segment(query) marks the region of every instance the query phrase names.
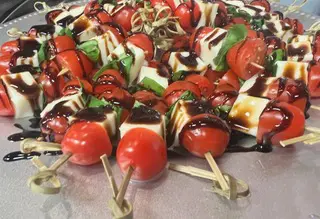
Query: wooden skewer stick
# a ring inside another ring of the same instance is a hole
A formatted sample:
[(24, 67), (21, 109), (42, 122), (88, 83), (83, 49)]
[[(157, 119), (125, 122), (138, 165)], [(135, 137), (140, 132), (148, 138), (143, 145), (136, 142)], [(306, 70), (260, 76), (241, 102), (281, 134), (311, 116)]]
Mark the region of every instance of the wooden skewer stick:
[(311, 133), (298, 137), (282, 141), (280, 141), (280, 145), (284, 147), (300, 142), (302, 142), (308, 140), (312, 138), (318, 137), (318, 135), (314, 133)]
[(229, 190), (230, 189), (228, 184), (227, 183), (218, 166), (212, 156), (211, 152), (207, 152), (206, 154), (205, 152), (205, 157), (214, 173), (215, 174), (220, 185), (223, 191)]
[(105, 154), (100, 157), (100, 158), (102, 161), (107, 177), (111, 186), (113, 192), (113, 196), (116, 197), (117, 197), (118, 192), (118, 188), (115, 181), (110, 164), (106, 154)]
[(63, 69), (58, 73), (57, 77), (61, 76), (69, 72), (69, 69)]
[(312, 145), (317, 143), (320, 142), (320, 136), (304, 141), (305, 144)]
[(130, 166), (120, 186), (119, 191), (116, 197), (116, 200), (120, 207), (121, 209), (122, 207), (122, 206), (125, 194), (130, 181), (130, 179), (132, 175), (134, 168)]
[(306, 130), (311, 132), (320, 133), (320, 128), (314, 127), (305, 127), (305, 131)]
[(320, 106), (311, 105), (310, 108), (316, 110), (320, 110)]
[[(39, 158), (40, 157), (33, 157), (31, 160), (34, 166), (36, 166), (39, 170), (40, 171), (44, 171), (49, 169), (43, 164)], [(59, 179), (55, 176), (51, 178), (50, 177), (49, 181), (53, 186), (57, 187), (61, 187), (61, 184)]]
[(217, 179), (214, 173), (210, 171), (208, 171), (201, 169), (190, 166), (185, 166), (177, 164), (170, 163), (169, 165), (169, 169), (179, 172), (185, 173), (190, 175), (194, 176), (211, 180), (217, 180)]
[(37, 152), (50, 151), (54, 151), (61, 150), (61, 145), (57, 143), (53, 143), (49, 142), (39, 141), (35, 139), (29, 138), (25, 139), (20, 143), (20, 151), (24, 153), (30, 153), (35, 151)]

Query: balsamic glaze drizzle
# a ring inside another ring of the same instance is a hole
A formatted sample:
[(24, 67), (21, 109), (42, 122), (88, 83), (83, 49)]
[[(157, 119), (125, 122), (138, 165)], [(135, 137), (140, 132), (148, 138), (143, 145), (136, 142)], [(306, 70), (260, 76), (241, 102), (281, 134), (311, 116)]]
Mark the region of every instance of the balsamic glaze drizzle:
[(40, 137), (41, 133), (40, 131), (30, 130), (26, 130), (19, 124), (14, 124), (14, 126), (22, 130), (22, 132), (16, 133), (9, 136), (8, 137), (7, 139), (12, 142), (22, 141), (23, 140), (27, 138), (35, 138)]
[(25, 153), (23, 153), (19, 151), (16, 151), (12, 152), (8, 154), (3, 157), (3, 161), (7, 162), (11, 162), (23, 160), (29, 160), (33, 158), (33, 157), (37, 157), (41, 156), (41, 154), (37, 152)]

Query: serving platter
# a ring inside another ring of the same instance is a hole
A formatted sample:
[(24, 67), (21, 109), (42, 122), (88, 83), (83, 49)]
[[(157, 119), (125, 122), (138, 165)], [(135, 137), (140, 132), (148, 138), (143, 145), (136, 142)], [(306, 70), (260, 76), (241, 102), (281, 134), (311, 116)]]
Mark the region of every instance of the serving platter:
[[(320, 218), (320, 210), (319, 206), (320, 198), (320, 144), (311, 146), (300, 144), (284, 148), (274, 148), (272, 153), (265, 154), (256, 152), (244, 153), (227, 153), (216, 161), (222, 170), (248, 183), (252, 194), (248, 197), (232, 201), (218, 196), (212, 192), (212, 182), (167, 170), (158, 180), (146, 183), (131, 182), (125, 198), (134, 205), (134, 218), (286, 218)], [(29, 160), (8, 163), (0, 161), (0, 185), (1, 189), (0, 218), (112, 218), (107, 206), (107, 202), (112, 196), (103, 168), (101, 164), (84, 167), (78, 166), (68, 163), (58, 170), (63, 184), (63, 188), (60, 194), (48, 196), (32, 193), (27, 186), (27, 180), (36, 170)], [(3, 157), (10, 152), (19, 150), (19, 143), (13, 143), (6, 140), (9, 135), (21, 131), (12, 125), (17, 122), (29, 126), (28, 120), (18, 121), (6, 118), (0, 118), (0, 148), (0, 156)], [(44, 15), (34, 12), (0, 26), (0, 43), (7, 41), (6, 31), (13, 26), (26, 31), (31, 25), (44, 23)], [(209, 166), (205, 160), (194, 157), (185, 153), (180, 154), (169, 152), (169, 162), (188, 165), (210, 170)], [(303, 12), (296, 12), (287, 15), (291, 17), (298, 18), (307, 28), (320, 18)], [(307, 121), (308, 126), (320, 127), (320, 111), (310, 110), (310, 117)], [(121, 174), (114, 157), (110, 160), (117, 182), (121, 181)], [(41, 160), (48, 165), (58, 158), (41, 155)], [(253, 146), (255, 139), (248, 138), (244, 140), (243, 145)], [(272, 4), (273, 9), (284, 11), (287, 7), (277, 4)], [(84, 4), (88, 1), (78, 1), (71, 4)], [(320, 101), (311, 101), (315, 105), (320, 105)]]

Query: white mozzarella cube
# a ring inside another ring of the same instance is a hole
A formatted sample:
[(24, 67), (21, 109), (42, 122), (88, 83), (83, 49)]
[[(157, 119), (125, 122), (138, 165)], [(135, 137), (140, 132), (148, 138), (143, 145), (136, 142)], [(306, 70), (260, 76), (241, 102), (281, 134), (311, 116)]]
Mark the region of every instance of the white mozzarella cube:
[(54, 23), (56, 24), (60, 23), (58, 22), (64, 19), (69, 16), (70, 16), (70, 15), (69, 11), (66, 10), (62, 12), (54, 19)]
[(208, 33), (205, 37), (201, 39), (199, 43), (200, 43), (201, 52), (200, 57), (203, 62), (207, 65), (211, 65), (211, 69), (215, 70), (217, 66), (214, 62), (214, 60), (217, 56), (227, 35), (227, 31), (221, 28), (215, 28), (212, 32)]
[(82, 6), (76, 7), (69, 10), (69, 15), (71, 15), (73, 17), (77, 17), (81, 15), (83, 13), (86, 6), (84, 5)]
[(155, 81), (164, 88), (167, 88), (168, 86), (168, 78), (160, 76), (156, 68), (146, 67), (147, 66), (142, 66), (141, 70), (139, 74), (138, 80), (138, 84), (146, 77), (147, 77)]
[(28, 57), (24, 57), (22, 56), (18, 57), (16, 61), (16, 66), (23, 65), (30, 65), (34, 67), (39, 67), (38, 51), (37, 50), (33, 50), (33, 56)]
[(307, 41), (308, 42), (313, 43), (314, 36), (310, 35), (296, 35), (292, 38), (291, 43), (303, 42)]
[(309, 64), (304, 62), (284, 61), (277, 61), (276, 64), (277, 68), (276, 73), (276, 77), (285, 77), (293, 79), (297, 79), (301, 80), (305, 82), (305, 84), (308, 84), (308, 66)]
[(311, 43), (308, 41), (301, 41), (299, 42), (295, 42), (287, 45), (287, 53), (288, 61), (311, 62), (309, 61), (313, 60), (313, 56)]
[(276, 36), (281, 39), (286, 43), (288, 43), (289, 39), (291, 39), (294, 35), (292, 31), (292, 29), (290, 25), (281, 20), (276, 20), (278, 21), (267, 22), (263, 25), (263, 29), (268, 30)]
[(207, 66), (200, 58), (196, 56), (196, 54), (189, 52), (172, 52), (170, 55), (168, 63), (171, 67), (174, 73), (181, 71), (190, 72), (196, 72), (202, 75), (205, 74), (206, 69), (207, 71)]
[(259, 120), (261, 115), (269, 102), (269, 100), (267, 99), (249, 96), (242, 94), (240, 94), (234, 104), (228, 116), (228, 122), (232, 129), (239, 131), (243, 133), (251, 135), (256, 137), (258, 132)]
[(245, 6), (238, 9), (239, 11), (243, 11), (247, 13), (251, 16), (255, 16), (259, 14), (260, 13), (265, 11), (265, 8), (261, 6), (245, 5)]
[(276, 77), (261, 77), (257, 75), (256, 75), (245, 81), (241, 88), (240, 87), (239, 93), (242, 94), (250, 96), (261, 97), (267, 97), (270, 88), (269, 86), (277, 80), (279, 79)]
[(30, 73), (31, 72), (21, 72), (21, 73), (2, 75), (1, 78), (5, 87), (7, 91), (8, 96), (10, 99), (15, 112), (15, 118), (20, 118), (34, 116), (34, 113), (39, 110), (42, 110), (43, 106), (43, 93), (40, 87)]
[(84, 42), (89, 40), (94, 37), (98, 35), (97, 32), (97, 27), (87, 16), (83, 15), (80, 16), (80, 17), (70, 24), (69, 24), (68, 28), (75, 33), (78, 41), (80, 42)]
[(201, 0), (196, 0), (194, 1), (198, 4), (201, 13), (199, 21), (197, 25), (197, 29), (198, 28), (202, 26), (209, 26), (213, 27), (215, 24), (215, 20), (217, 13), (219, 5), (218, 4), (214, 4), (210, 2), (205, 2)]

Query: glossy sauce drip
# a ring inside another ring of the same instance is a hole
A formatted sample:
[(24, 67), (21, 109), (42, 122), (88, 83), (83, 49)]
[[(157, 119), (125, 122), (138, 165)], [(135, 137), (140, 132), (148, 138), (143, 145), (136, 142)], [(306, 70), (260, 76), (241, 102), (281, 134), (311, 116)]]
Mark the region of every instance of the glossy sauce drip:
[(210, 41), (209, 45), (209, 49), (210, 49), (215, 46), (217, 45), (226, 37), (227, 33), (228, 32), (225, 32), (221, 34), (213, 40), (211, 41)]
[(267, 78), (261, 77), (257, 77), (255, 82), (252, 86), (252, 87), (247, 90), (246, 93), (250, 96), (259, 97), (263, 96), (262, 95), (266, 90), (268, 86), (266, 83), (267, 82)]
[(285, 22), (284, 21), (280, 21), (281, 26), (283, 31), (287, 31), (292, 29), (292, 27)]
[(308, 47), (305, 45), (301, 45), (297, 48), (296, 48), (291, 44), (290, 43), (287, 47), (287, 55), (292, 57), (293, 56), (298, 56), (298, 62), (301, 62), (304, 58), (304, 56), (310, 52)]
[(135, 55), (132, 51), (132, 50), (128, 48), (126, 40), (122, 45), (123, 45), (124, 49), (126, 55), (128, 55), (132, 57), (132, 65), (134, 65), (135, 61)]
[(37, 157), (41, 156), (41, 154), (37, 152), (25, 153), (23, 153), (19, 151), (16, 151), (12, 152), (8, 154), (3, 157), (3, 161), (7, 162), (11, 162), (23, 160), (29, 160), (33, 158), (33, 157)]
[(96, 122), (102, 122), (106, 120), (107, 118), (107, 113), (111, 113), (113, 111), (111, 106), (105, 106), (107, 107), (102, 107), (86, 108), (79, 111), (74, 115), (75, 120), (71, 121), (74, 123), (75, 122), (87, 121)]
[(278, 15), (280, 20), (283, 20), (284, 16), (282, 12), (278, 11), (273, 11), (273, 14), (277, 14)]
[(163, 77), (170, 78), (170, 77), (172, 73), (172, 69), (171, 71), (170, 66), (165, 65), (167, 64), (159, 63), (157, 66), (157, 72), (159, 76)]
[(208, 116), (206, 115), (201, 118), (192, 120), (185, 124), (180, 133), (179, 134), (179, 142), (182, 142), (184, 135), (185, 132), (190, 130), (194, 130), (202, 128), (210, 128), (222, 130), (229, 134), (231, 133), (231, 129), (228, 126), (224, 121), (217, 117)]
[(214, 114), (214, 110), (212, 106), (208, 102), (196, 101), (192, 101), (188, 102), (186, 101), (182, 104), (184, 104), (188, 114), (191, 116), (197, 116), (195, 115), (206, 113), (215, 115)]
[(39, 105), (38, 105), (40, 94), (40, 89), (38, 85), (39, 84), (33, 83), (30, 85), (26, 84), (23, 80), (20, 74), (19, 74), (14, 78), (10, 78), (9, 76), (6, 80), (11, 85), (9, 86), (13, 88), (22, 95), (28, 100), (33, 110), (34, 111), (40, 110), (39, 109)]
[(30, 32), (35, 31), (36, 34), (42, 36), (52, 36), (55, 32), (55, 26), (53, 25), (48, 24), (44, 25), (36, 25), (31, 27), (29, 31)]
[(229, 153), (246, 152), (258, 152), (267, 153), (272, 152), (273, 149), (271, 145), (263, 145), (257, 144), (250, 147), (245, 147), (236, 145), (232, 145), (227, 147), (225, 152)]
[(222, 92), (217, 92), (212, 95), (209, 99), (212, 101), (218, 97), (223, 97), (223, 103), (222, 101), (221, 105), (226, 105), (227, 102), (233, 98), (238, 96), (238, 92), (234, 91), (220, 91)]
[[(31, 53), (31, 51), (33, 55), (33, 50), (39, 50), (41, 46), (41, 45), (37, 40), (28, 38), (24, 39), (26, 38), (22, 38), (20, 39), (19, 40), (19, 46), (18, 44), (20, 51), (28, 50), (27, 51), (27, 53)], [(27, 57), (29, 57), (28, 55)]]
[(44, 151), (43, 154), (47, 156), (56, 156), (61, 155), (64, 153), (60, 150), (56, 151)]
[(192, 43), (192, 49), (195, 49), (197, 42), (198, 44), (199, 39), (198, 39), (200, 34), (201, 34), (203, 29), (205, 28), (203, 27), (201, 27), (197, 29), (195, 33), (194, 39)]
[(7, 139), (12, 142), (22, 141), (23, 140), (27, 138), (36, 138), (41, 136), (41, 133), (38, 131), (30, 130), (26, 130), (19, 124), (14, 124), (14, 126), (22, 130), (22, 132), (16, 133), (9, 136), (8, 137)]
[(29, 72), (33, 75), (37, 74), (38, 73), (33, 66), (29, 65), (18, 65), (20, 66), (15, 66), (10, 68), (10, 73), (13, 74), (24, 72)]
[(131, 113), (127, 119), (126, 121), (127, 123), (136, 124), (157, 124), (161, 122), (161, 114), (155, 110), (145, 106), (141, 105), (141, 106), (133, 108), (131, 111)]
[(267, 43), (268, 48), (272, 48), (273, 50), (282, 49), (283, 47), (284, 42), (279, 38), (275, 36), (267, 36), (265, 39), (266, 45)]
[(29, 127), (35, 129), (40, 128), (40, 124), (41, 118), (32, 118), (30, 119), (29, 120), (30, 124), (31, 123)]
[(74, 26), (73, 27), (72, 32), (74, 36), (79, 36), (80, 34), (91, 26), (90, 20), (85, 16), (82, 16), (80, 17), (75, 21), (73, 23)]
[(194, 68), (197, 67), (198, 63), (197, 59), (197, 55), (193, 52), (190, 52), (188, 56), (184, 56), (180, 53), (176, 53), (176, 57), (183, 65)]
[(73, 16), (69, 15), (61, 19), (56, 22), (57, 24), (58, 25), (64, 27), (66, 27), (74, 21), (75, 19)]

